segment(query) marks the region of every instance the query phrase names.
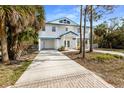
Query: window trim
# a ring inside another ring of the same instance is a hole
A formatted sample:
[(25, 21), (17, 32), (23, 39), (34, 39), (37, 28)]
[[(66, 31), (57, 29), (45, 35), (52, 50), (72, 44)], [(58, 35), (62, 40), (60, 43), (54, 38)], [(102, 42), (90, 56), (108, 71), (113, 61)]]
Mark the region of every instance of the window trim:
[(64, 47), (66, 47), (66, 40), (64, 40)]
[(56, 32), (56, 27), (54, 26), (52, 26), (52, 32)]
[(77, 28), (77, 32), (80, 33), (80, 28)]
[(72, 23), (68, 20), (66, 19), (62, 19), (64, 20), (60, 20), (59, 23), (70, 24)]
[(67, 28), (66, 26), (65, 31), (68, 31), (68, 27)]
[(70, 41), (68, 39), (67, 43), (67, 47), (70, 47)]

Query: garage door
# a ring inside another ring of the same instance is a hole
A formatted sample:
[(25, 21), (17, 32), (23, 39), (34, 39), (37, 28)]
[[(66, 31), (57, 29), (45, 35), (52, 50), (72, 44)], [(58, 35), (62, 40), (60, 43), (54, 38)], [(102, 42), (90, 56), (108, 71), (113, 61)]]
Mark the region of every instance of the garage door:
[(46, 39), (41, 41), (43, 42), (41, 43), (42, 45), (41, 44), (42, 48), (43, 49), (55, 49), (55, 40), (52, 40)]

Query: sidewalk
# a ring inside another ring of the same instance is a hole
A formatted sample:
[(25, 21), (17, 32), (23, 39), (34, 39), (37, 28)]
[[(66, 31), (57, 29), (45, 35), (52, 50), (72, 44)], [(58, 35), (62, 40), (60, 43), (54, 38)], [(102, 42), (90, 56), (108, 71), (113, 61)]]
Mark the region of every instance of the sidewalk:
[(95, 52), (107, 54), (112, 54), (122, 56), (124, 57), (124, 53), (116, 52), (112, 51), (100, 50), (95, 50), (94, 48), (93, 52)]
[(63, 54), (55, 50), (44, 50), (39, 53), (32, 63), (16, 83), (14, 87), (19, 88), (110, 88), (110, 87), (112, 88), (113, 86), (109, 84), (99, 77), (92, 72), (88, 70), (74, 61), (69, 58)]

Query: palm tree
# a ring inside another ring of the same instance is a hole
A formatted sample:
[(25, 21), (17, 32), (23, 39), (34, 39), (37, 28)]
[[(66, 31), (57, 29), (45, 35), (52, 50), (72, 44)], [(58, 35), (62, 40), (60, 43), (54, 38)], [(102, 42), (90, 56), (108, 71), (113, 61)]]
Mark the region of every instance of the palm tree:
[[(8, 55), (8, 50), (9, 48), (10, 50), (14, 55), (13, 54), (14, 59), (16, 59), (16, 55), (18, 51), (18, 37), (20, 33), (24, 32), (24, 29), (29, 26), (31, 26), (36, 29), (34, 30), (37, 31), (43, 26), (44, 22), (44, 11), (43, 6), (0, 6), (0, 33), (1, 43), (2, 59), (3, 63), (7, 63), (8, 64), (10, 63)], [(9, 45), (10, 45), (8, 49), (7, 50), (7, 37), (12, 39), (8, 40), (9, 41)], [(8, 28), (8, 30), (5, 29)]]
[(0, 32), (1, 44), (1, 48), (2, 58), (2, 62), (5, 64), (10, 64), (8, 53), (7, 44), (7, 40), (6, 27), (5, 28), (6, 24), (5, 26), (7, 20), (6, 15), (5, 9), (9, 9), (7, 7), (1, 6), (0, 9)]
[(19, 34), (18, 39), (18, 49), (17, 58), (20, 58), (21, 54), (22, 54), (23, 50), (27, 50), (29, 47), (39, 41), (37, 41), (38, 39), (38, 34), (39, 33), (35, 32), (35, 29), (31, 27), (26, 27), (25, 31)]
[[(24, 32), (25, 33), (25, 30), (23, 30), (30, 26), (36, 30), (33, 31), (37, 31), (35, 32), (39, 31), (44, 24), (44, 10), (42, 6), (17, 6), (15, 7), (16, 11), (18, 11), (19, 16), (20, 20), (17, 21), (21, 23), (17, 25), (12, 26), (14, 25), (10, 25), (10, 28), (15, 28), (12, 30), (15, 30), (15, 34), (14, 32), (12, 38), (13, 36), (12, 48), (11, 48), (12, 50), (11, 51), (14, 55), (11, 57), (16, 60), (20, 54), (18, 54), (20, 50), (18, 45), (20, 45), (18, 40), (19, 36), (19, 34)], [(25, 35), (26, 35), (26, 34), (22, 34)]]
[(82, 53), (82, 4), (80, 7), (80, 49), (79, 53)]

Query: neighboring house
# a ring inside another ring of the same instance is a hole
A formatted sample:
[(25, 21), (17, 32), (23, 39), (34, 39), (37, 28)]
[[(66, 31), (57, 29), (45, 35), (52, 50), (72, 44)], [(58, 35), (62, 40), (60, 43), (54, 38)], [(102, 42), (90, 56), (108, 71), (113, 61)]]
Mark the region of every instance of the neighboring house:
[[(80, 35), (79, 36), (80, 32), (80, 28), (79, 24), (78, 24), (70, 19), (69, 19), (65, 17), (63, 18), (57, 19), (52, 21), (46, 22), (46, 24), (44, 28), (43, 27), (41, 31), (39, 31), (39, 50), (44, 49), (57, 49), (63, 46), (67, 49), (77, 49), (79, 47)], [(89, 27), (87, 27), (86, 30), (86, 48), (88, 48), (89, 44)], [(83, 32), (83, 27), (82, 30)], [(83, 36), (82, 37), (83, 39)]]

